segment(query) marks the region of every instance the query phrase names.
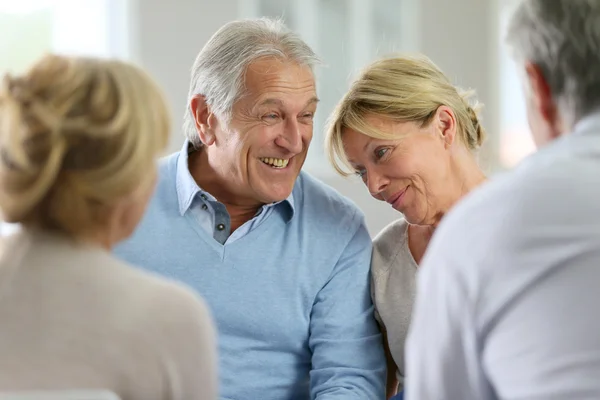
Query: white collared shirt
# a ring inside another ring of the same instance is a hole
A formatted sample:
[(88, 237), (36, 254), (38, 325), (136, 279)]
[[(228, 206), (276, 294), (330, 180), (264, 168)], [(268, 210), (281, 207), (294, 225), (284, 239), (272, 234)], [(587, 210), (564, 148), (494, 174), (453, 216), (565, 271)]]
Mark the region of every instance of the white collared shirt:
[(514, 170), (483, 185), (471, 193), (444, 218), (430, 244), (419, 273), (417, 297), (407, 345), (407, 368), (406, 395), (408, 400), (567, 399), (599, 399), (600, 393), (600, 113), (583, 119), (572, 133), (543, 148)]

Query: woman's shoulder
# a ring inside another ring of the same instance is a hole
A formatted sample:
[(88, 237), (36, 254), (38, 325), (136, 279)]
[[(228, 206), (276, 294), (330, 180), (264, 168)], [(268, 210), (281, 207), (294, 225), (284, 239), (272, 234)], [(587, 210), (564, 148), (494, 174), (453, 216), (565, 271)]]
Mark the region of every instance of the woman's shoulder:
[(99, 308), (108, 307), (118, 307), (120, 315), (126, 315), (135, 323), (130, 325), (132, 329), (146, 329), (160, 325), (164, 328), (170, 325), (179, 327), (188, 326), (197, 332), (201, 326), (211, 329), (211, 321), (209, 311), (203, 299), (189, 287), (181, 283), (130, 264), (108, 252), (85, 248), (79, 248), (70, 253), (63, 252), (62, 262), (72, 265), (64, 269), (65, 281), (71, 282), (84, 279), (89, 282), (95, 292), (102, 295), (97, 298), (95, 306)]
[(389, 243), (397, 243), (399, 238), (404, 240), (407, 233), (408, 223), (404, 218), (400, 218), (390, 223), (381, 230), (376, 236), (374, 240), (374, 244), (379, 245), (386, 245)]
[(139, 320), (135, 330), (149, 338), (148, 343), (168, 361), (172, 373), (178, 375), (177, 381), (183, 398), (216, 398), (218, 384), (217, 369), (217, 334), (215, 324), (209, 309), (203, 298), (189, 287), (181, 283), (128, 266), (131, 281), (136, 280), (142, 287), (135, 300), (140, 305), (130, 312)]
[[(45, 279), (47, 275), (52, 275), (56, 281), (56, 287), (52, 290), (59, 290), (69, 294), (75, 298), (86, 296), (91, 292), (95, 294), (88, 306), (98, 311), (95, 316), (90, 315), (91, 319), (99, 323), (117, 323), (125, 314), (132, 323), (128, 325), (133, 333), (154, 326), (179, 326), (188, 325), (197, 331), (201, 325), (212, 329), (208, 308), (202, 298), (190, 288), (182, 283), (129, 264), (104, 249), (49, 233), (24, 231), (3, 240), (10, 240), (10, 250), (2, 254), (7, 263), (27, 264), (30, 269), (47, 265), (53, 268), (36, 268), (40, 271), (37, 275), (32, 275), (31, 279)], [(192, 327), (193, 322), (198, 326)]]
[[(194, 319), (210, 319), (208, 308), (202, 297), (185, 284), (131, 265), (111, 255), (106, 255), (113, 262), (113, 267), (119, 271), (119, 282), (113, 282), (116, 288), (120, 288), (119, 292), (127, 297), (135, 298), (135, 303), (150, 312), (153, 319), (162, 319), (173, 322), (178, 318), (185, 320)], [(126, 286), (130, 287), (126, 291)]]
[(402, 255), (406, 253), (407, 245), (407, 234), (408, 222), (403, 218), (392, 222), (382, 229), (376, 236), (373, 241), (373, 248), (372, 269), (374, 273), (387, 270), (391, 265), (395, 264)]
[[(216, 392), (216, 333), (209, 309), (201, 296), (185, 285), (126, 263), (104, 249), (48, 235), (19, 236), (0, 261), (0, 267), (10, 268), (14, 276), (22, 274), (18, 284), (41, 287), (34, 294), (21, 296), (21, 304), (44, 302), (47, 307), (56, 309), (56, 313), (62, 313), (60, 327), (47, 330), (53, 332), (85, 322), (79, 331), (84, 345), (97, 350), (98, 336), (109, 342), (124, 364), (123, 374), (158, 375), (170, 372), (165, 382), (180, 385), (182, 398), (217, 398), (209, 395)], [(59, 343), (64, 339), (60, 336), (47, 339)], [(161, 383), (157, 381), (156, 390), (161, 390)], [(202, 393), (210, 393), (205, 397), (198, 397)]]

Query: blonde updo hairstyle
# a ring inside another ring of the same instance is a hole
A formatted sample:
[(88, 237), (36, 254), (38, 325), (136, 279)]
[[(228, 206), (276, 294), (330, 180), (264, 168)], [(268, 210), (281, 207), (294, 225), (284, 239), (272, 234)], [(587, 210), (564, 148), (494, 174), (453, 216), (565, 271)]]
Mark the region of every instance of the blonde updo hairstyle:
[(366, 122), (365, 117), (374, 116), (401, 122), (413, 121), (424, 127), (430, 123), (438, 108), (443, 105), (449, 107), (454, 112), (457, 123), (457, 133), (461, 142), (470, 150), (475, 151), (484, 142), (485, 132), (479, 121), (478, 112), (481, 106), (476, 102), (471, 103), (472, 91), (464, 91), (454, 86), (445, 75), (434, 63), (424, 56), (410, 57), (396, 56), (379, 60), (369, 65), (352, 84), (350, 89), (338, 104), (330, 119), (325, 142), (326, 152), (332, 164), (339, 174), (346, 176), (354, 172), (345, 154), (342, 137), (345, 129), (351, 129), (376, 139), (395, 140), (399, 138), (389, 133), (378, 130)]
[(0, 91), (0, 210), (5, 221), (49, 229), (57, 229), (71, 235), (80, 235), (95, 229), (104, 222), (113, 205), (121, 199), (125, 198), (153, 178), (156, 159), (167, 145), (170, 130), (168, 109), (162, 93), (149, 76), (138, 68), (120, 61), (47, 55), (21, 77), (5, 76)]

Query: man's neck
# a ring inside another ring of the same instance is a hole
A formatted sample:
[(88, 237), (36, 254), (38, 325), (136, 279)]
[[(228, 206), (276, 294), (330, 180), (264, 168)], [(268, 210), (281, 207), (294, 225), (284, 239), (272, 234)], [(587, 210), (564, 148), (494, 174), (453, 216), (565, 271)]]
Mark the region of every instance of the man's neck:
[(242, 225), (253, 218), (263, 204), (252, 199), (243, 199), (228, 190), (228, 182), (219, 175), (210, 165), (204, 151), (201, 149), (189, 154), (188, 167), (193, 178), (198, 185), (205, 191), (209, 193), (224, 205), (230, 217), (231, 225), (231, 233)]
[(234, 205), (230, 205), (224, 204), (228, 212), (230, 217), (231, 227), (231, 232), (235, 231), (238, 228), (256, 216), (257, 213), (260, 206), (256, 207), (248, 208)]

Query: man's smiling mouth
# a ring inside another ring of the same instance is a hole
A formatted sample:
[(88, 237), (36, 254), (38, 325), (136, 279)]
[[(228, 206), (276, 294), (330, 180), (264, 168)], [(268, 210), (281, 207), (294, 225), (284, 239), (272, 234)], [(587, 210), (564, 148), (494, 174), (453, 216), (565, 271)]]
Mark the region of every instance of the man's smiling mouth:
[(284, 168), (288, 165), (289, 161), (289, 159), (272, 158), (268, 157), (263, 157), (259, 159), (264, 163), (274, 168)]

